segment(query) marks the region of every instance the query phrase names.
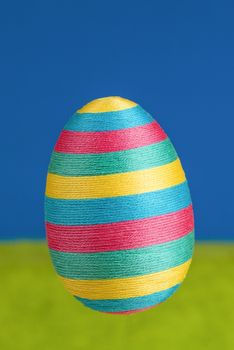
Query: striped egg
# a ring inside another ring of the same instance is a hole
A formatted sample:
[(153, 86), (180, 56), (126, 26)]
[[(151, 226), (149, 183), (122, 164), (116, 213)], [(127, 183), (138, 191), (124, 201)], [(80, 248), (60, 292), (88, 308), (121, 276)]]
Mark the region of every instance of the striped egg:
[(52, 154), (47, 177), (45, 204), (45, 212), (47, 239), (52, 261), (58, 275), (68, 291), (78, 300), (88, 307), (101, 312), (117, 314), (127, 314), (145, 310), (163, 302), (175, 292), (185, 277), (191, 261), (194, 243), (194, 229), (193, 210), (188, 185), (179, 159), (171, 142), (159, 124), (139, 105), (129, 100), (119, 97), (107, 97), (94, 100), (77, 111), (66, 124), (59, 137)]

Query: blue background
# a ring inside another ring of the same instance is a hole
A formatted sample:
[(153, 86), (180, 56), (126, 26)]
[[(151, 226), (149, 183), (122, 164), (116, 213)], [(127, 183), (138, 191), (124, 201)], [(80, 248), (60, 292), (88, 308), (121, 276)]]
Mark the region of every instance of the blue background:
[(233, 116), (234, 109), (233, 96), (234, 74), (234, 1), (117, 1), (8, 1), (1, 4), (0, 24), (1, 40), (1, 71), (0, 94), (2, 98), (1, 107), (1, 170), (0, 174), (1, 194), (0, 211), (1, 215), (0, 234), (2, 238), (43, 238), (45, 234), (43, 220), (43, 199), (46, 174), (50, 154), (60, 131), (69, 117), (76, 109), (94, 98), (112, 95), (119, 95), (136, 101), (157, 118), (172, 140), (180, 156), (189, 181), (195, 210), (197, 239), (232, 239), (234, 231), (233, 224)]

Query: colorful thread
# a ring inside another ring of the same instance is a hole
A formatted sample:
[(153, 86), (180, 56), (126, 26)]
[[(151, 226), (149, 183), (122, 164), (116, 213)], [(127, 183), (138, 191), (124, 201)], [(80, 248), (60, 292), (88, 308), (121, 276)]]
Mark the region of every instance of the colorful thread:
[[(138, 194), (160, 190), (180, 184), (185, 181), (185, 176), (179, 160), (175, 160), (175, 161), (165, 165), (148, 169), (135, 171), (122, 174), (122, 173), (107, 175), (75, 177), (65, 177), (53, 174), (48, 174), (47, 180), (46, 195), (53, 198), (73, 199), (96, 198), (105, 198), (130, 195)], [(141, 188), (137, 185), (141, 182)]]
[(79, 199), (73, 200), (67, 199), (45, 198), (45, 205), (46, 209), (45, 216), (47, 222), (62, 225), (82, 225), (101, 224), (133, 220), (141, 219), (175, 212), (187, 207), (191, 204), (191, 200), (187, 182), (183, 182), (182, 184), (162, 190), (140, 194), (110, 198), (88, 199)]
[(166, 139), (166, 135), (155, 121), (152, 123), (137, 127), (113, 131), (95, 132), (78, 132), (63, 130), (56, 144), (55, 149), (56, 152), (60, 152), (76, 154), (98, 154), (108, 152), (122, 151), (136, 148), (150, 145), (154, 143), (162, 141)]
[[(131, 312), (135, 310), (140, 310), (138, 309), (144, 310), (161, 303), (169, 297), (178, 289), (180, 285), (178, 284), (168, 289), (158, 292), (140, 297), (136, 297), (120, 299), (116, 300), (115, 299), (111, 300), (112, 299), (100, 300), (93, 300), (77, 297), (75, 297), (85, 305), (95, 310), (105, 312), (118, 313), (122, 313)], [(118, 311), (120, 308), (122, 311)]]
[[(79, 253), (63, 252), (54, 250), (50, 250), (51, 257), (58, 274), (63, 277), (75, 279), (101, 279), (124, 278), (128, 277), (148, 274), (165, 270), (181, 264), (191, 258), (193, 246), (193, 232), (192, 232), (179, 239), (160, 244), (150, 246), (127, 250), (85, 253)], [(136, 260), (139, 264), (134, 264)]]
[(182, 282), (188, 270), (191, 260), (187, 260), (186, 262), (170, 269), (155, 273), (135, 277), (121, 278), (90, 280), (69, 279), (69, 278), (60, 277), (67, 289), (74, 295), (93, 300), (100, 299), (116, 299), (129, 298), (147, 295), (171, 288), (171, 287)]
[(101, 175), (121, 173), (129, 172), (137, 170), (141, 170), (163, 165), (171, 162), (177, 159), (177, 155), (169, 139), (151, 145), (123, 151), (110, 152), (98, 154), (73, 154), (58, 152), (53, 152), (49, 166), (49, 173), (65, 176), (86, 176)]
[(67, 226), (48, 223), (46, 225), (48, 236), (48, 245), (50, 249), (65, 252), (98, 252), (122, 250), (129, 249), (133, 249), (159, 244), (178, 239), (193, 231), (194, 225), (192, 213), (192, 206), (175, 212), (159, 216), (155, 216), (144, 219), (140, 219), (129, 221), (124, 221), (115, 223), (99, 224), (93, 225)]
[(82, 113), (78, 111), (72, 116), (65, 126), (63, 130), (78, 131), (87, 132), (91, 131), (92, 132), (122, 130), (120, 129), (132, 128), (143, 125), (147, 124), (154, 121), (152, 117), (138, 105), (137, 106), (123, 110), (116, 111), (112, 112), (112, 111), (93, 113)]
[(58, 140), (51, 158), (47, 180), (45, 204), (45, 212), (47, 236), (51, 257), (56, 270), (67, 289), (85, 305), (95, 310), (115, 314), (128, 314), (148, 309), (159, 304), (172, 295), (182, 282), (188, 270), (192, 257), (194, 241), (194, 221), (190, 195), (186, 179), (175, 149), (158, 123), (136, 103), (119, 97), (110, 97), (94, 100), (76, 112), (67, 123)]

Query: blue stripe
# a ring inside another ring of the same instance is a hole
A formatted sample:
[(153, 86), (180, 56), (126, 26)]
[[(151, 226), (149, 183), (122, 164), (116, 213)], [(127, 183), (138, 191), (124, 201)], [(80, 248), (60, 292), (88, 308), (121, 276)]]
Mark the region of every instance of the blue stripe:
[(140, 309), (156, 305), (164, 301), (172, 295), (178, 288), (180, 285), (179, 283), (171, 288), (152, 294), (141, 297), (129, 298), (125, 299), (105, 300), (91, 300), (82, 298), (75, 296), (75, 298), (82, 302), (86, 306), (95, 310), (103, 312), (118, 312), (134, 310)]
[(138, 104), (137, 106), (127, 109), (119, 111), (110, 112), (94, 113), (75, 113), (69, 120), (65, 126), (64, 130), (78, 131), (85, 132), (91, 132), (105, 131), (118, 130), (127, 128), (131, 128), (151, 123), (154, 119), (141, 107)]
[(166, 189), (153, 192), (149, 192), (141, 194), (108, 198), (71, 200), (69, 199), (57, 199), (46, 197), (45, 200), (45, 217), (46, 221), (56, 224), (65, 225), (81, 225), (98, 224), (133, 220), (161, 215), (177, 211), (189, 206), (191, 201), (187, 180), (185, 182), (176, 186)]

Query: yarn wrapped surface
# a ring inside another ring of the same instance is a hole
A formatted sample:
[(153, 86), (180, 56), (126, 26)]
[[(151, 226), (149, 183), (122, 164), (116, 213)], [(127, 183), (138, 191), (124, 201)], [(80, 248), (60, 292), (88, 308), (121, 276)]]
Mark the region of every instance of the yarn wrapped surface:
[(185, 277), (191, 261), (194, 243), (194, 227), (193, 210), (187, 181), (179, 159), (171, 142), (159, 124), (142, 108), (134, 102), (120, 97), (107, 97), (92, 101), (77, 111), (69, 120), (62, 131), (56, 144), (50, 160), (46, 186), (45, 209), (46, 230), (49, 249), (53, 264), (67, 290), (86, 306), (98, 311), (116, 314), (129, 314), (148, 309), (164, 301), (176, 291)]

